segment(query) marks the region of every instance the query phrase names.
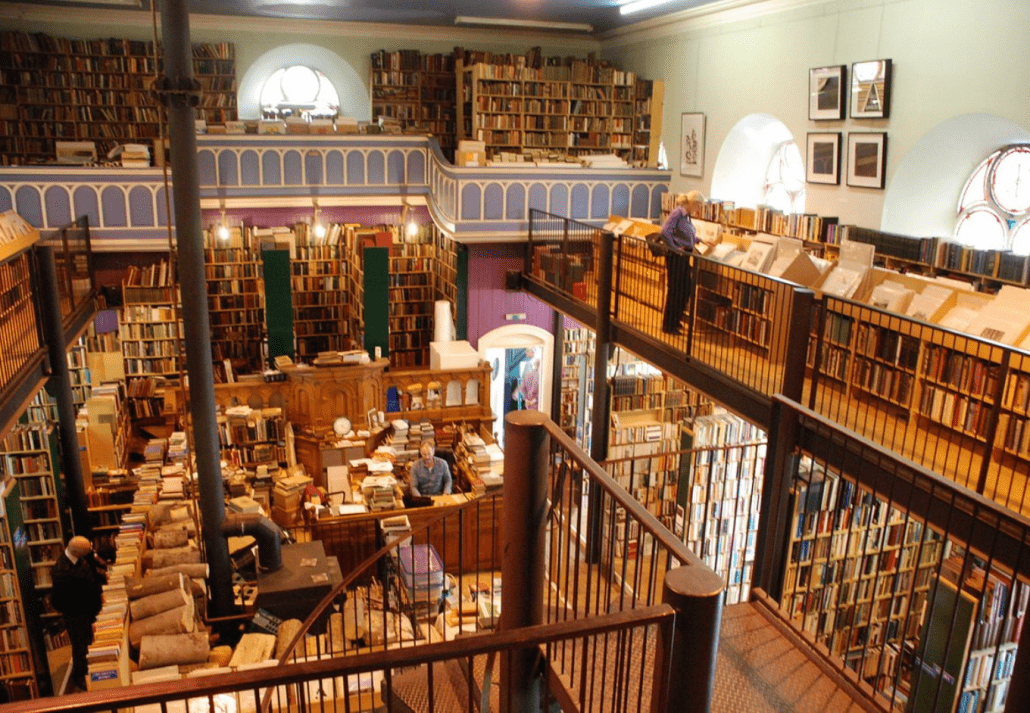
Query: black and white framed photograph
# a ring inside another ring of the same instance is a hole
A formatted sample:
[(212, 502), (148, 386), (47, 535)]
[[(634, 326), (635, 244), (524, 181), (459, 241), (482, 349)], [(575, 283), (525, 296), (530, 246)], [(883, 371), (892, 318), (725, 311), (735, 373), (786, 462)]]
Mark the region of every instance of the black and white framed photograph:
[(890, 59), (853, 62), (851, 69), (851, 118), (888, 118), (890, 109), (892, 64)]
[(848, 134), (848, 147), (847, 186), (884, 189), (885, 183), (887, 148), (887, 132), (853, 132)]
[(843, 120), (845, 116), (846, 77), (847, 71), (846, 65), (838, 65), (810, 69), (809, 86), (809, 120)]
[(705, 115), (701, 113), (683, 113), (681, 117), (680, 172), (682, 176), (703, 177), (705, 142)]
[(807, 133), (807, 147), (806, 180), (810, 183), (840, 185), (841, 132), (836, 132)]

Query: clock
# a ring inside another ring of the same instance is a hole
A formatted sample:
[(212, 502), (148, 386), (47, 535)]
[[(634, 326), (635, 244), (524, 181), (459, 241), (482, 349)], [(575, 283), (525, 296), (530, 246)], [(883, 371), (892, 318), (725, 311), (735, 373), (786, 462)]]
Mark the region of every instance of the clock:
[(1030, 145), (1020, 145), (1007, 148), (996, 159), (989, 177), (989, 186), (992, 198), (1001, 209), (1013, 215), (1019, 215), (1030, 211)]
[(341, 416), (334, 421), (333, 429), (336, 434), (340, 436), (344, 436), (351, 432), (352, 426), (351, 421), (346, 417)]

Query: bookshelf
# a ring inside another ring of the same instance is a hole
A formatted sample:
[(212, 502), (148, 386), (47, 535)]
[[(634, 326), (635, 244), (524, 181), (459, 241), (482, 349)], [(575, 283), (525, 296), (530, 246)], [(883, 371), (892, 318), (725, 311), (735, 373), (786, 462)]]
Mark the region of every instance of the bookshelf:
[(752, 273), (741, 272), (738, 279), (732, 279), (707, 261), (701, 261), (697, 272), (696, 301), (696, 320), (699, 330), (729, 335), (739, 344), (757, 351), (773, 361), (779, 361), (784, 358), (785, 334), (773, 322), (776, 293), (762, 285)]
[(87, 337), (83, 336), (67, 350), (67, 363), (73, 403), (77, 411), (89, 397), (91, 389), (91, 375), (88, 367), (87, 348)]
[(19, 483), (12, 476), (0, 476), (0, 685), (5, 685), (11, 693), (13, 700), (22, 700), (36, 697), (38, 693), (33, 666), (33, 659), (22, 594), (18, 563), (15, 557), (11, 534), (20, 526)]
[(603, 61), (556, 58), (544, 59), (533, 53), (526, 56), (492, 56), (479, 52), (465, 52), (456, 64), (458, 138), (484, 142), (487, 156), (503, 158), (500, 154), (534, 152), (553, 160), (599, 153), (613, 153), (637, 165), (656, 165), (661, 122), (661, 83), (646, 84), (639, 88), (634, 73), (621, 71)]
[(686, 477), (680, 484), (678, 501), (684, 509), (683, 537), (686, 544), (727, 582), (726, 604), (748, 601), (758, 532), (758, 522), (767, 444), (765, 433), (745, 420), (727, 413), (720, 413), (697, 417), (693, 422), (694, 441)]
[(296, 243), (295, 256), (291, 261), (293, 320), (297, 358), (304, 360), (314, 359), (320, 351), (342, 351), (350, 348), (350, 317), (351, 297), (349, 285), (350, 260), (341, 241), (343, 227), (337, 224), (329, 226), (323, 239), (316, 238), (307, 224), (300, 223), (295, 226)]
[[(104, 156), (115, 144), (127, 142), (146, 143), (159, 139), (162, 113), (149, 87), (160, 67), (152, 42), (118, 39), (68, 39), (33, 33), (11, 31), (0, 33), (0, 126), (0, 165), (52, 162), (56, 157), (55, 141), (96, 141), (98, 156)], [(237, 119), (234, 47), (231, 43), (193, 44), (193, 70), (203, 89), (197, 117), (215, 123)]]
[(634, 165), (656, 168), (658, 164), (658, 156), (661, 139), (661, 121), (664, 105), (664, 82), (660, 80), (652, 80), (637, 78), (634, 87), (634, 126), (632, 160)]
[(389, 331), (389, 348), (391, 363), (395, 366), (408, 368), (429, 367), (429, 346), (433, 332), (433, 308), (436, 295), (434, 280), (436, 249), (433, 243), (420, 236), (411, 242), (394, 242), (389, 251), (389, 288), (388, 295)]
[[(211, 227), (205, 234), (204, 252), (207, 282), (212, 356), (216, 366), (216, 381), (232, 382), (235, 373), (262, 371), (266, 346), (265, 325), (265, 300), (261, 258), (253, 229), (232, 228), (227, 239), (219, 238), (217, 228)], [(231, 367), (231, 371), (226, 369), (226, 363)]]
[(456, 83), (453, 54), (421, 54), (418, 50), (380, 51), (371, 54), (371, 74), (372, 114), (374, 118), (383, 117), (397, 122), (402, 132), (428, 134), (437, 138), (444, 155), (453, 161), (455, 145), (455, 99)]
[(596, 339), (594, 332), (586, 328), (564, 329), (562, 348), (560, 425), (566, 433), (589, 453), (592, 433), (593, 385), (593, 362)]
[(25, 363), (41, 346), (39, 330), (36, 321), (36, 312), (31, 288), (29, 258), (29, 252), (25, 252), (0, 263), (0, 385), (6, 386), (18, 373)]
[(110, 382), (93, 387), (92, 395), (85, 405), (85, 423), (84, 432), (90, 467), (91, 479), (90, 486), (95, 478), (93, 474), (122, 469), (126, 463), (130, 428), (130, 420), (125, 400), (125, 386), (123, 382)]
[(0, 444), (3, 454), (1, 477), (12, 476), (18, 481), (23, 526), (27, 542), (33, 585), (37, 593), (42, 594), (51, 586), (50, 569), (63, 550), (63, 532), (58, 485), (54, 470), (56, 445), (53, 436), (53, 427), (46, 423), (25, 423), (14, 426)]
[(678, 482), (680, 465), (680, 424), (662, 422), (662, 409), (642, 409), (611, 414), (607, 470), (618, 483), (671, 530), (675, 514), (675, 499), (674, 489)]
[(903, 651), (909, 652), (926, 622), (934, 580), (949, 546), (939, 534), (820, 465), (803, 460), (793, 487), (793, 510), (782, 598), (785, 610), (801, 627), (878, 691), (898, 690), (905, 697), (909, 689), (907, 680), (897, 680)]
[(121, 315), (117, 344), (112, 337), (97, 337), (97, 352), (109, 352), (120, 343), (124, 364), (124, 375), (131, 377), (165, 377), (177, 379), (184, 366), (185, 349), (181, 319), (179, 313), (179, 293), (174, 273), (174, 264), (168, 258), (144, 268), (130, 266), (122, 286), (123, 307)]
[(221, 447), (222, 458), (235, 465), (249, 469), (264, 465), (275, 471), (279, 465), (287, 463), (286, 444), (286, 422), (281, 408), (252, 409), (246, 406), (229, 407), (217, 419), (217, 425)]

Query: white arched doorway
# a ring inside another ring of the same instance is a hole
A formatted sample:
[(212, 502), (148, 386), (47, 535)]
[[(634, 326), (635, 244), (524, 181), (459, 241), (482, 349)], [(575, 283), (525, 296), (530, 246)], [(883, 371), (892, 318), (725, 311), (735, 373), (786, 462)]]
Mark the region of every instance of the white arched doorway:
[(539, 410), (549, 415), (551, 410), (551, 394), (553, 374), (554, 335), (544, 329), (526, 324), (514, 324), (497, 328), (481, 336), (478, 341), (478, 350), (481, 358), (491, 364), (491, 408), (495, 416), (493, 427), (493, 436), (503, 449), (504, 415), (512, 409), (511, 392), (516, 373), (520, 373), (527, 358), (527, 350), (539, 350), (541, 360), (539, 390)]

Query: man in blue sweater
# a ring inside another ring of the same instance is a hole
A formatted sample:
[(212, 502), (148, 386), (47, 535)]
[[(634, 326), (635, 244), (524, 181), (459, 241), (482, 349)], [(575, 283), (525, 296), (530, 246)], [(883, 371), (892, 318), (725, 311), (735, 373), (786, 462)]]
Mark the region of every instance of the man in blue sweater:
[(699, 240), (689, 214), (689, 210), (693, 203), (703, 200), (699, 191), (692, 191), (685, 195), (679, 195), (676, 200), (676, 205), (666, 220), (661, 230), (662, 237), (670, 247), (665, 257), (667, 270), (667, 289), (666, 302), (663, 317), (663, 332), (670, 334), (680, 334), (682, 319), (692, 290), (690, 264), (690, 254)]
[(421, 457), (413, 464), (411, 473), (410, 494), (414, 496), (428, 496), (444, 494), (450, 494), (452, 490), (452, 476), (448, 464), (442, 459), (435, 456), (435, 447), (431, 441), (423, 441), (419, 449)]

